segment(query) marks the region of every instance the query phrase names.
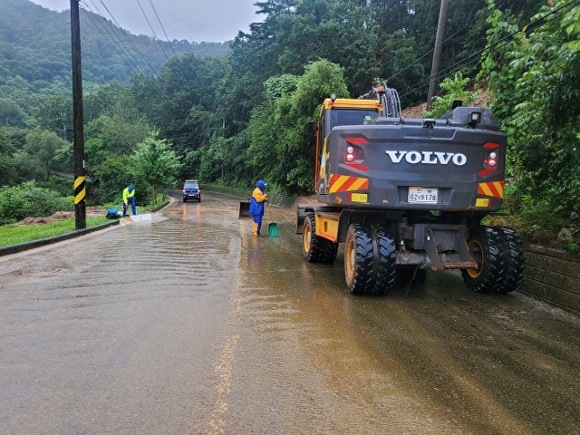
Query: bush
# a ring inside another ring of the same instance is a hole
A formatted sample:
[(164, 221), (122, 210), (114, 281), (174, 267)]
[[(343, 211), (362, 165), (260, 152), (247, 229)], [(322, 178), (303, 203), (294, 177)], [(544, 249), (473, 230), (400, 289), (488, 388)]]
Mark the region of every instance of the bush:
[[(541, 244), (550, 247), (577, 253), (580, 251), (580, 232), (578, 228), (578, 213), (569, 213), (559, 208), (555, 202), (545, 198), (539, 199), (525, 193), (515, 185), (506, 185), (505, 196), (502, 209), (499, 214), (492, 214), (484, 219), (484, 225), (501, 225), (514, 228), (525, 242)], [(570, 240), (562, 239), (558, 235), (564, 230), (569, 230)]]
[(0, 189), (0, 225), (10, 224), (21, 220), (26, 217), (37, 217), (48, 216), (57, 211), (64, 210), (74, 210), (74, 204), (72, 198), (60, 196), (56, 191), (49, 189), (37, 187), (34, 182), (25, 182), (18, 186), (4, 187)]
[(450, 110), (452, 103), (456, 100), (461, 100), (463, 105), (468, 106), (474, 102), (481, 91), (468, 91), (466, 88), (470, 80), (469, 78), (464, 78), (461, 73), (456, 73), (453, 78), (445, 78), (439, 86), (444, 92), (444, 96), (435, 96), (432, 101), (432, 107), (430, 111), (427, 111), (422, 115), (427, 118), (438, 118)]
[(30, 214), (31, 208), (31, 204), (22, 193), (22, 188), (15, 186), (11, 187), (5, 187), (0, 189), (0, 225), (8, 224), (16, 222), (26, 216)]
[[(72, 195), (73, 191), (73, 180), (52, 175), (46, 180), (36, 180), (36, 187), (48, 189), (56, 192), (59, 196), (63, 197), (68, 195)], [(87, 186), (89, 183), (87, 180)]]

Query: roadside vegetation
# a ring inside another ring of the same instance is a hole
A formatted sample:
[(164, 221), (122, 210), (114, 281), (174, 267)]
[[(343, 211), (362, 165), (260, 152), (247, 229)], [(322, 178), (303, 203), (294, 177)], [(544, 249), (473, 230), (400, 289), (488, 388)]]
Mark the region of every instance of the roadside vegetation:
[[(76, 230), (76, 223), (74, 209), (71, 205), (71, 197), (58, 198), (60, 206), (56, 205), (50, 209), (41, 207), (33, 210), (27, 208), (27, 213), (23, 212), (11, 221), (15, 223), (5, 223), (0, 225), (0, 247), (27, 242), (69, 233)], [(108, 208), (117, 208), (119, 213), (123, 207), (111, 203), (100, 206), (86, 208), (86, 227), (89, 228), (111, 222), (105, 215)], [(151, 199), (149, 203), (138, 209), (138, 213), (146, 213), (155, 211), (167, 204), (170, 198), (164, 193), (157, 193), (155, 200)], [(38, 188), (33, 187), (32, 192), (37, 192)], [(0, 199), (2, 192), (0, 190)]]
[[(66, 219), (48, 222), (25, 225), (12, 224), (0, 226), (0, 247), (18, 244), (69, 233), (75, 231), (75, 217)], [(103, 224), (110, 221), (104, 216), (98, 217), (87, 217), (86, 222), (88, 228)]]
[[(358, 97), (368, 91), (378, 76), (399, 91), (404, 109), (422, 103), (426, 97), (440, 0), (398, 1), (307, 0), (299, 2), (266, 1), (258, 4), (262, 20), (237, 36), (226, 55), (202, 57), (188, 52), (169, 58), (157, 72), (136, 70), (128, 81), (104, 80), (103, 61), (84, 85), (85, 151), (88, 205), (118, 204), (122, 189), (129, 183), (136, 184), (138, 206), (148, 207), (158, 195), (191, 177), (205, 184), (248, 189), (260, 178), (267, 179), (272, 192), (306, 196), (311, 191), (314, 149), (304, 139), (304, 124), (315, 117), (321, 100), (330, 95)], [(483, 90), (492, 97), (487, 101), (509, 138), (505, 205), (502, 215), (492, 217), (515, 227), (526, 240), (578, 252), (580, 245), (580, 131), (580, 6), (574, 0), (537, 0), (517, 1), (475, 0), (466, 8), (463, 2), (450, 2), (441, 62), (440, 85), (429, 116), (439, 116), (457, 98), (468, 104)], [(30, 65), (26, 78), (7, 67), (0, 68), (0, 224), (10, 224), (26, 217), (72, 207), (71, 180), (64, 182), (51, 174), (73, 172), (72, 119), (70, 86), (62, 82), (62, 76)], [(22, 51), (0, 33), (0, 50)]]

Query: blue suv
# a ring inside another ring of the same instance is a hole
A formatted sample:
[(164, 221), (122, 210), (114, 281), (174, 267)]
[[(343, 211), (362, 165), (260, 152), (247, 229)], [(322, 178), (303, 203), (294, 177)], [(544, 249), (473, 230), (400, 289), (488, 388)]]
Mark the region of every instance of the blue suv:
[(201, 187), (197, 180), (185, 180), (182, 191), (183, 197), (183, 202), (185, 202), (189, 199), (194, 199), (200, 202), (201, 200)]

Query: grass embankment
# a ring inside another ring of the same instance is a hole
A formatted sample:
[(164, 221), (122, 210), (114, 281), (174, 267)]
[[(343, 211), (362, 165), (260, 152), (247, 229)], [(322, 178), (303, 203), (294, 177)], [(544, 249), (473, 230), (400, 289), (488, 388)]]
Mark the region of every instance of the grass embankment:
[[(40, 224), (23, 225), (15, 224), (0, 226), (0, 247), (12, 245), (42, 239), (75, 231), (75, 218), (72, 218)], [(98, 217), (86, 217), (86, 224), (87, 228), (96, 226), (111, 221), (102, 215)]]
[[(51, 237), (68, 233), (75, 231), (76, 226), (74, 217), (71, 218), (51, 220), (47, 222), (40, 223), (0, 225), (0, 247), (13, 245)], [(168, 204), (169, 198), (164, 194), (159, 194), (155, 204), (148, 204), (138, 208), (138, 213), (146, 213), (156, 211)], [(86, 216), (86, 227), (88, 228), (100, 225), (112, 221), (104, 216)], [(100, 207), (104, 210), (114, 205), (108, 204)]]

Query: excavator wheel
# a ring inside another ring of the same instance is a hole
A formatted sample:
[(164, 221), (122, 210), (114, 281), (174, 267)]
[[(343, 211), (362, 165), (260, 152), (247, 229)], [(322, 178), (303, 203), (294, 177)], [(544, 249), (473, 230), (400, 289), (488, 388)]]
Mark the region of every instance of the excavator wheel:
[(499, 232), (501, 248), (500, 249), (504, 257), (505, 265), (505, 275), (500, 285), (496, 290), (498, 293), (508, 293), (517, 289), (520, 285), (523, 279), (525, 258), (522, 241), (513, 229), (506, 227), (496, 227), (495, 229)]
[(470, 269), (462, 270), (462, 276), (464, 281), (468, 288), (474, 291), (483, 293), (499, 291), (502, 287), (506, 267), (504, 257), (501, 251), (502, 244), (499, 230), (493, 228), (484, 226), (480, 226), (473, 232), (468, 241), (468, 246), (472, 257), (479, 266), (477, 269)]
[(324, 263), (329, 264), (334, 262), (336, 258), (338, 249), (338, 243), (335, 243), (316, 235), (316, 231), (315, 214), (311, 212), (305, 216), (302, 235), (303, 235), (303, 256), (306, 261), (316, 263)]
[(380, 296), (385, 294), (394, 286), (396, 279), (396, 249), (395, 240), (380, 226), (371, 226), (371, 234), (374, 251), (374, 286), (373, 293)]
[(344, 266), (345, 278), (348, 290), (351, 294), (364, 294), (373, 293), (375, 281), (374, 272), (374, 256), (373, 241), (371, 236), (369, 227), (359, 224), (351, 224), (348, 229), (345, 245)]

